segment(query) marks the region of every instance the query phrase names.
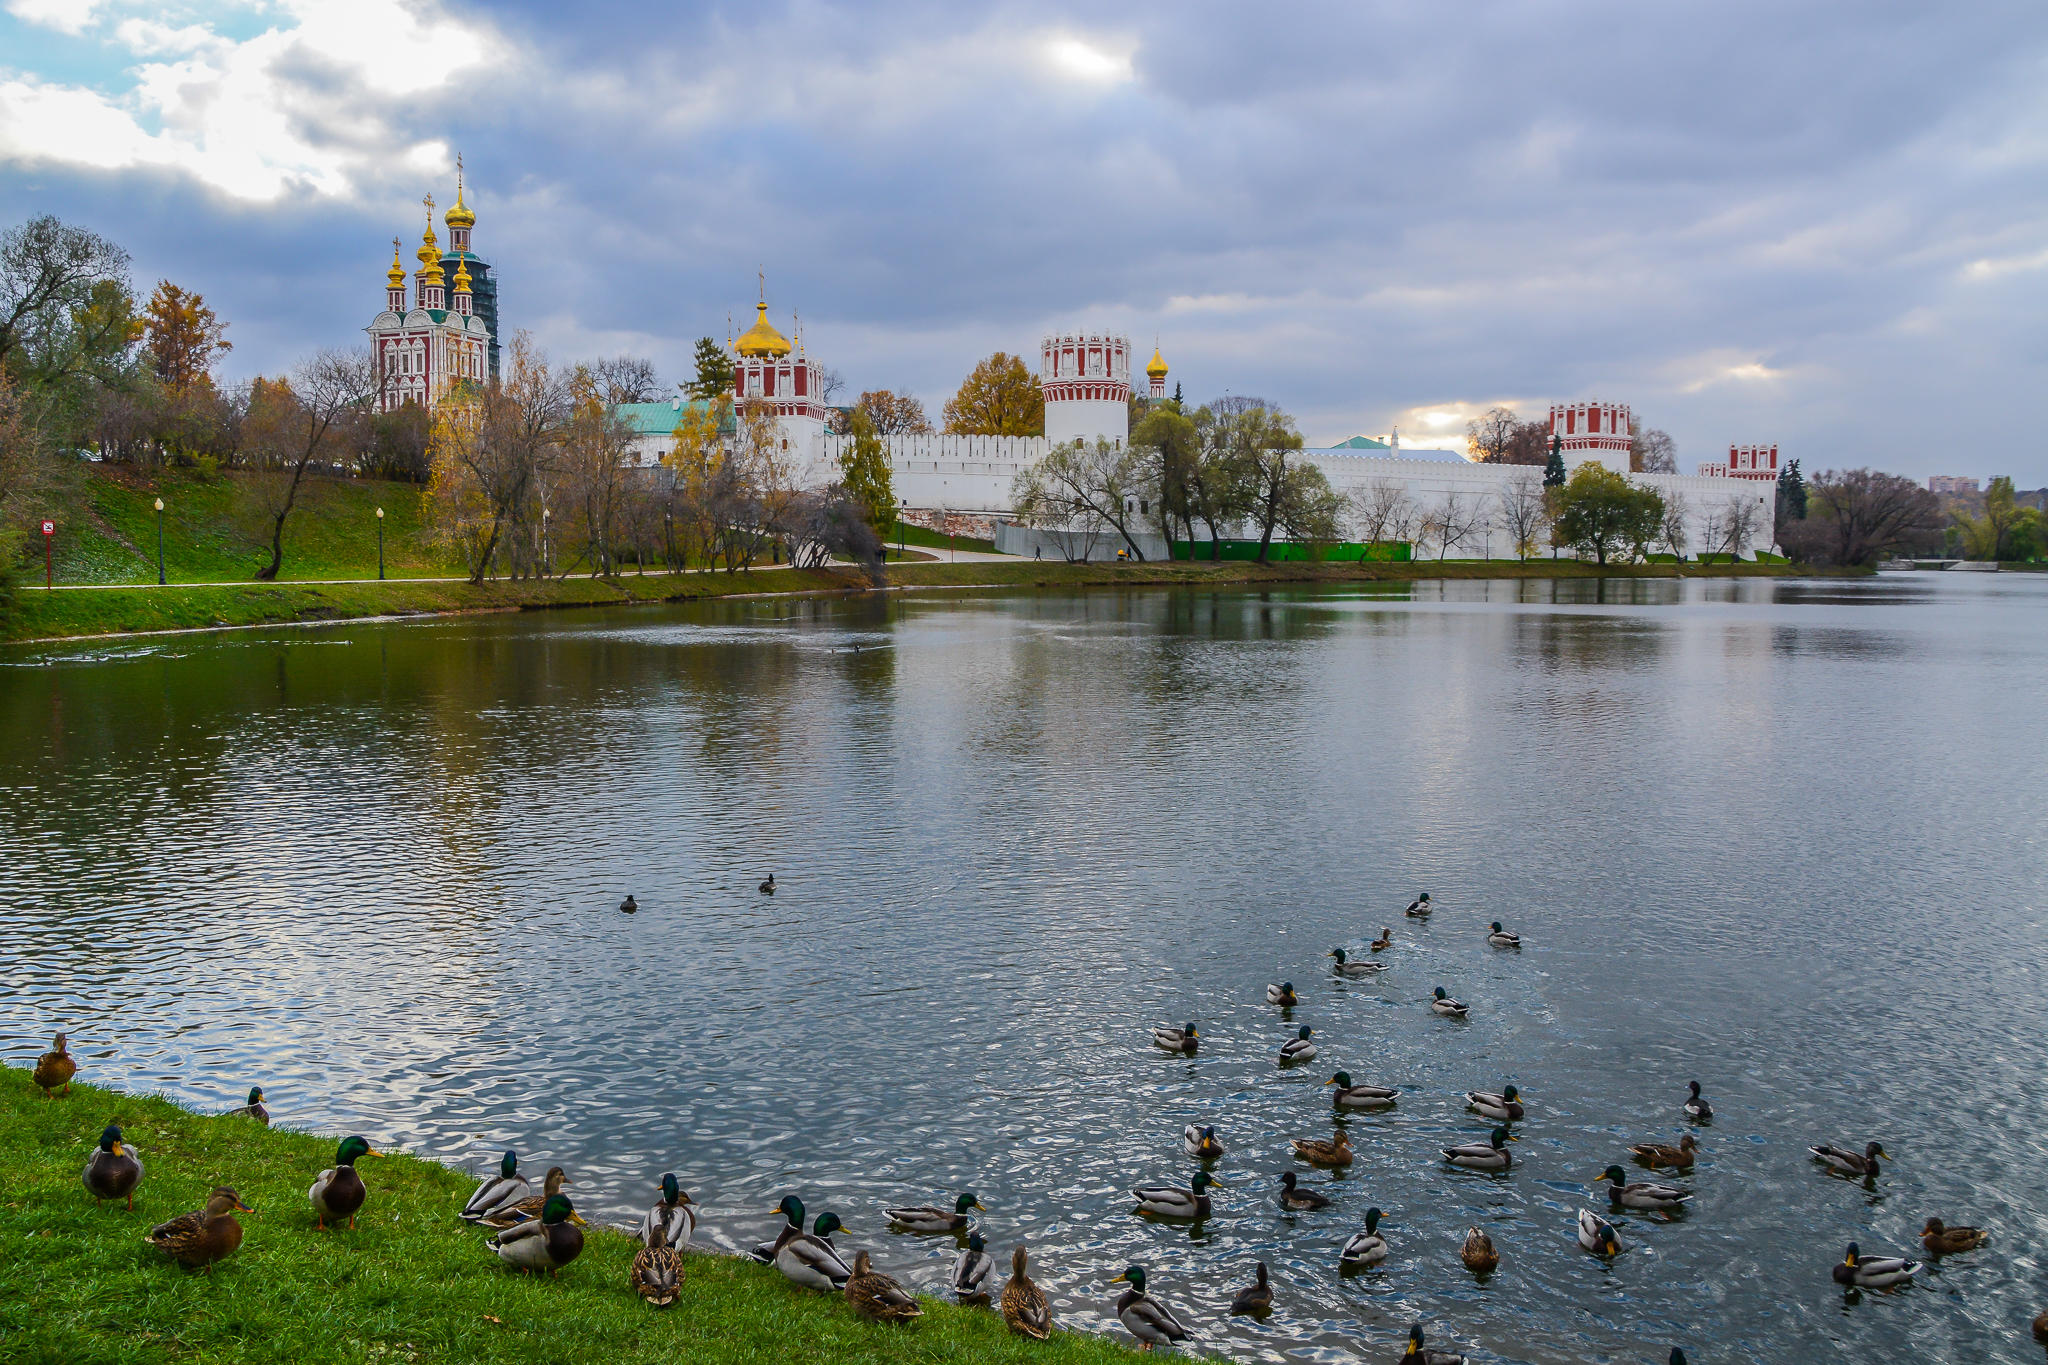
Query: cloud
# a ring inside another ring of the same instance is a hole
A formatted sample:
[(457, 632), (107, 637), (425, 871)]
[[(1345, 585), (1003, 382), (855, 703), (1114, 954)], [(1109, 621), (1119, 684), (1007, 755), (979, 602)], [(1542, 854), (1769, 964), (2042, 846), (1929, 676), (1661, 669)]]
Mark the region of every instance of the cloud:
[(94, 13), (100, 6), (100, 0), (7, 0), (5, 11), (28, 24), (49, 28), (62, 33), (75, 35), (84, 32), (94, 21)]

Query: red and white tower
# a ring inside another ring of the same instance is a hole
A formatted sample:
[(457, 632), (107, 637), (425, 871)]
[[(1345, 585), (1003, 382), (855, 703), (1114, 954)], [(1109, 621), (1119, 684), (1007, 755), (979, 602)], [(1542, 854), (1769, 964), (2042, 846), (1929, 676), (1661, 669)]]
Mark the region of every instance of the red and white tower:
[(737, 406), (762, 406), (774, 416), (782, 430), (782, 447), (801, 467), (814, 459), (827, 420), (822, 367), (804, 357), (800, 345), (795, 347), (768, 321), (765, 297), (757, 305), (757, 321), (737, 339), (733, 397)]
[(1731, 445), (1726, 463), (1704, 463), (1699, 466), (1699, 473), (1704, 476), (1738, 478), (1775, 483), (1779, 475), (1778, 448), (1775, 444), (1767, 445), (1752, 444), (1745, 446)]
[[(1045, 438), (1054, 445), (1080, 440), (1108, 439), (1120, 446), (1129, 438), (1129, 373), (1130, 345), (1126, 337), (1101, 334), (1063, 334), (1044, 338), (1040, 380), (1045, 406)], [(1159, 383), (1163, 392), (1163, 360)]]
[(1163, 401), (1165, 397), (1165, 383), (1168, 372), (1168, 367), (1155, 340), (1155, 353), (1146, 367), (1146, 373), (1149, 381), (1148, 396), (1151, 402), (1156, 403)]
[(1632, 438), (1628, 405), (1587, 400), (1573, 403), (1553, 404), (1550, 418), (1551, 436), (1561, 447), (1562, 458), (1568, 469), (1596, 460), (1614, 472), (1629, 473)]

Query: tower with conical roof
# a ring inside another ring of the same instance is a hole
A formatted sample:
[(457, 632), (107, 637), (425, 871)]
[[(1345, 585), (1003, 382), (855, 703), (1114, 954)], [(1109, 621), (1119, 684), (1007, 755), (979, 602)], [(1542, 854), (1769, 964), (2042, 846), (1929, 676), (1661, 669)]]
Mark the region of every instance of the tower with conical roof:
[(458, 190), (457, 201), (445, 214), (444, 221), (449, 233), (448, 247), (441, 261), (451, 280), (458, 266), (466, 267), (471, 279), (471, 313), (483, 322), (490, 338), (487, 348), (488, 376), (495, 379), (499, 373), (500, 350), (497, 282), (491, 265), (473, 253), (472, 239), (477, 217), (467, 202), (463, 158), (457, 154)]

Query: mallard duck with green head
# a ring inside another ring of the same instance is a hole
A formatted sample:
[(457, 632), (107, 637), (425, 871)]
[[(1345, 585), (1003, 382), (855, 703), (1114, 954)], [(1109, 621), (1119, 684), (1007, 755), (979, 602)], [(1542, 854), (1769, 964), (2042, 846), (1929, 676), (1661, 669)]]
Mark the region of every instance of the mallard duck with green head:
[(264, 1093), (261, 1086), (252, 1086), (248, 1093), (247, 1099), (244, 1105), (226, 1111), (225, 1116), (250, 1118), (267, 1127), (270, 1122), (270, 1115), (264, 1103)]
[(1003, 1319), (1011, 1332), (1035, 1340), (1047, 1340), (1054, 1321), (1048, 1299), (1042, 1288), (1027, 1274), (1027, 1250), (1022, 1243), (1013, 1250), (1011, 1276), (1002, 1293), (1000, 1303)]
[(877, 1322), (902, 1322), (921, 1317), (922, 1311), (916, 1300), (892, 1277), (872, 1269), (869, 1252), (859, 1251), (842, 1291), (847, 1301), (857, 1314)]
[(541, 1215), (549, 1199), (571, 1183), (560, 1166), (549, 1167), (544, 1177), (542, 1192), (500, 1204), (490, 1212), (474, 1220), (485, 1226), (502, 1229), (537, 1220)]
[(986, 1211), (972, 1190), (967, 1190), (957, 1196), (952, 1210), (929, 1205), (890, 1208), (884, 1211), (889, 1223), (901, 1229), (922, 1234), (943, 1234), (956, 1233), (966, 1228), (971, 1221), (970, 1210)]
[(666, 1246), (679, 1253), (688, 1249), (696, 1221), (696, 1207), (673, 1173), (664, 1173), (660, 1183), (660, 1196), (643, 1217), (641, 1232), (643, 1242), (650, 1230), (656, 1232)]
[(467, 1201), (460, 1215), (465, 1222), (477, 1223), (506, 1208), (530, 1197), (532, 1193), (530, 1182), (518, 1170), (518, 1159), (515, 1151), (507, 1150), (502, 1155), (497, 1174), (482, 1181)]
[(1418, 1324), (1411, 1328), (1407, 1346), (1402, 1357), (1403, 1365), (1469, 1365), (1469, 1357), (1461, 1353), (1435, 1350), (1426, 1347), (1424, 1329)]
[(785, 1278), (802, 1287), (829, 1293), (839, 1292), (852, 1276), (852, 1269), (840, 1256), (829, 1239), (830, 1233), (841, 1229), (842, 1225), (836, 1215), (828, 1211), (819, 1216), (817, 1234), (794, 1231), (786, 1227), (774, 1251), (772, 1262)]
[(1469, 1015), (1469, 1007), (1448, 994), (1444, 987), (1439, 986), (1434, 989), (1430, 1005), (1433, 1012), (1443, 1016), (1462, 1019)]
[(1903, 1258), (1889, 1257), (1866, 1258), (1861, 1256), (1858, 1244), (1848, 1244), (1844, 1260), (1833, 1267), (1832, 1277), (1835, 1282), (1850, 1288), (1890, 1289), (1906, 1282), (1918, 1274), (1922, 1267), (1921, 1263)]
[(1452, 1164), (1464, 1169), (1486, 1172), (1504, 1172), (1512, 1169), (1513, 1159), (1507, 1148), (1513, 1139), (1507, 1126), (1497, 1126), (1491, 1133), (1487, 1142), (1459, 1144), (1441, 1149), (1443, 1157)]
[(1694, 1196), (1683, 1188), (1658, 1182), (1642, 1181), (1630, 1182), (1621, 1166), (1611, 1165), (1595, 1179), (1595, 1183), (1607, 1182), (1610, 1186), (1609, 1195), (1611, 1203), (1624, 1208), (1670, 1214), (1682, 1208)]
[(1861, 1154), (1849, 1148), (1832, 1144), (1821, 1144), (1809, 1148), (1812, 1158), (1826, 1165), (1832, 1173), (1856, 1179), (1875, 1180), (1881, 1172), (1881, 1160), (1893, 1159), (1880, 1142), (1870, 1141)]
[(1368, 1084), (1355, 1084), (1347, 1071), (1339, 1071), (1324, 1085), (1336, 1087), (1333, 1093), (1333, 1108), (1346, 1111), (1367, 1111), (1395, 1107), (1399, 1093), (1391, 1088)]
[(1196, 1024), (1191, 1021), (1182, 1028), (1167, 1026), (1155, 1027), (1152, 1034), (1153, 1045), (1167, 1052), (1193, 1056), (1198, 1051), (1199, 1038)]
[(1269, 984), (1266, 989), (1266, 1004), (1290, 1008), (1299, 1004), (1298, 997), (1291, 982)]
[(1608, 1259), (1620, 1254), (1623, 1247), (1614, 1224), (1591, 1210), (1582, 1208), (1577, 1213), (1576, 1223), (1578, 1244), (1588, 1253)]
[(1183, 1147), (1188, 1154), (1199, 1160), (1217, 1160), (1225, 1154), (1224, 1146), (1216, 1136), (1214, 1126), (1190, 1124), (1183, 1129)]
[(1370, 976), (1385, 969), (1386, 964), (1375, 961), (1350, 959), (1342, 947), (1333, 950), (1327, 955), (1334, 959), (1332, 970), (1336, 975), (1349, 979), (1358, 979)]
[(98, 1204), (107, 1199), (124, 1200), (127, 1211), (132, 1211), (134, 1193), (144, 1173), (138, 1152), (124, 1143), (122, 1128), (110, 1123), (104, 1130), (82, 1173), (82, 1183)]
[(144, 1239), (188, 1269), (206, 1269), (233, 1253), (243, 1241), (243, 1230), (233, 1215), (235, 1211), (252, 1212), (232, 1187), (223, 1186), (214, 1188), (202, 1209), (182, 1215), (152, 1228)]
[(987, 1303), (995, 1265), (993, 1257), (988, 1254), (983, 1236), (978, 1231), (968, 1234), (965, 1246), (956, 1258), (949, 1279), (949, 1288), (962, 1303)]
[(1469, 1107), (1485, 1117), (1500, 1122), (1520, 1122), (1525, 1116), (1524, 1107), (1520, 1101), (1518, 1088), (1513, 1084), (1507, 1084), (1502, 1092), (1467, 1092), (1465, 1097)]
[(1306, 1025), (1301, 1025), (1294, 1038), (1287, 1040), (1279, 1050), (1278, 1065), (1282, 1067), (1294, 1066), (1313, 1060), (1317, 1054), (1317, 1048), (1312, 1039), (1312, 1029)]
[(1165, 1185), (1151, 1185), (1132, 1187), (1131, 1194), (1138, 1202), (1137, 1212), (1163, 1218), (1200, 1220), (1208, 1217), (1212, 1210), (1208, 1189), (1221, 1186), (1207, 1172), (1197, 1170), (1187, 1188)]
[(1129, 1286), (1120, 1296), (1114, 1308), (1118, 1318), (1148, 1352), (1158, 1345), (1171, 1346), (1187, 1339), (1188, 1331), (1166, 1305), (1148, 1294), (1146, 1273), (1140, 1266), (1130, 1265), (1124, 1273), (1114, 1278), (1111, 1283), (1124, 1283)]
[(1434, 907), (1430, 895), (1427, 891), (1422, 891), (1417, 898), (1408, 905), (1405, 912), (1408, 917), (1427, 918), (1433, 911)]
[(537, 1273), (544, 1270), (552, 1276), (579, 1256), (584, 1246), (582, 1228), (589, 1225), (575, 1212), (568, 1196), (557, 1194), (545, 1199), (539, 1219), (526, 1221), (498, 1232), (486, 1242), (504, 1264), (519, 1270)]
[(1366, 1211), (1364, 1229), (1350, 1237), (1340, 1250), (1339, 1266), (1341, 1270), (1352, 1271), (1363, 1269), (1384, 1261), (1390, 1256), (1390, 1245), (1379, 1230), (1383, 1218), (1382, 1211), (1375, 1206)]
[(1486, 941), (1491, 946), (1502, 949), (1518, 949), (1523, 945), (1517, 934), (1504, 930), (1501, 921), (1492, 921)]
[(355, 1227), (355, 1216), (366, 1201), (367, 1189), (355, 1168), (355, 1162), (362, 1157), (378, 1155), (361, 1136), (349, 1136), (338, 1145), (334, 1167), (321, 1171), (308, 1192), (308, 1199), (316, 1214), (316, 1230), (324, 1230), (328, 1222), (346, 1220), (350, 1230)]

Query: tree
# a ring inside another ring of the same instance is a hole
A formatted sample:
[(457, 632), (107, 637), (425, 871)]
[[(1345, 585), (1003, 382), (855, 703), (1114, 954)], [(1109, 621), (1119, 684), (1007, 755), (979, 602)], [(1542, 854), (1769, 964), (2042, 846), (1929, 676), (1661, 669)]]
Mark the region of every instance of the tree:
[(1547, 419), (1540, 418), (1517, 423), (1509, 437), (1504, 451), (1496, 462), (1511, 465), (1541, 468), (1547, 464), (1550, 436), (1550, 425)]
[(1183, 470), (1188, 511), (1192, 518), (1201, 520), (1209, 531), (1212, 561), (1220, 559), (1221, 539), (1249, 512), (1255, 470), (1243, 457), (1242, 443), (1237, 438), (1240, 415), (1214, 406), (1199, 408), (1192, 417), (1196, 443), (1195, 457)]
[(1464, 545), (1489, 522), (1485, 497), (1472, 498), (1454, 489), (1423, 513), (1422, 538), (1437, 543), (1439, 563), (1445, 558), (1450, 550)]
[(1675, 558), (1682, 562), (1685, 558), (1687, 539), (1687, 520), (1689, 513), (1689, 504), (1682, 492), (1675, 490), (1665, 496), (1659, 532), (1660, 541)]
[(1677, 473), (1677, 455), (1675, 441), (1666, 433), (1657, 429), (1646, 429), (1639, 422), (1631, 420), (1630, 468), (1632, 472)]
[(822, 567), (835, 558), (858, 564), (871, 583), (878, 586), (885, 581), (884, 544), (868, 521), (865, 505), (844, 485), (835, 483), (824, 489), (799, 493), (784, 508), (781, 527), (792, 565), (809, 568)]
[(98, 286), (112, 284), (126, 294), (129, 255), (116, 244), (85, 229), (69, 226), (46, 214), (0, 234), (0, 367), (22, 374), (20, 351), (32, 354), (49, 349), (51, 334), (65, 327), (76, 311), (89, 305)]
[(1027, 436), (1044, 434), (1044, 401), (1038, 381), (1020, 358), (998, 351), (977, 364), (944, 408), (945, 431), (955, 434), (1007, 435)]
[(653, 363), (643, 358), (622, 354), (596, 361), (586, 367), (591, 385), (598, 399), (605, 405), (660, 402), (666, 390), (661, 384)]
[(197, 292), (188, 292), (168, 281), (161, 279), (144, 313), (144, 347), (156, 376), (175, 393), (210, 378), (214, 361), (233, 347), (224, 337), (226, 326)]
[(1149, 499), (1148, 456), (1140, 447), (1120, 447), (1100, 438), (1092, 442), (1079, 440), (1052, 447), (1044, 458), (1021, 471), (1013, 481), (1012, 501), (1021, 518), (1031, 526), (1094, 535), (1107, 528), (1118, 534), (1133, 559), (1145, 558), (1135, 538), (1146, 512), (1143, 505)]
[(1774, 530), (1780, 538), (1787, 523), (1806, 519), (1808, 503), (1807, 489), (1797, 458), (1787, 462), (1778, 477), (1774, 521)]
[(1642, 546), (1653, 541), (1663, 513), (1663, 499), (1653, 490), (1636, 485), (1597, 462), (1588, 462), (1575, 471), (1557, 495), (1556, 532), (1561, 542), (1582, 555), (1591, 554), (1599, 565), (1606, 565), (1609, 555), (1624, 547)]
[(440, 405), (434, 412), (430, 451), (431, 472), (424, 498), (427, 523), (438, 537), (458, 549), (477, 583), (502, 559), (513, 577), (544, 573), (549, 557), (548, 502), (543, 476), (568, 408), (568, 390), (523, 330), (515, 334), (501, 377), (479, 392), (476, 402)]
[(675, 526), (682, 536), (682, 557), (685, 563), (693, 559), (709, 562), (714, 529), (709, 515), (711, 491), (725, 457), (721, 431), (734, 417), (730, 398), (723, 395), (701, 406), (687, 406), (672, 433), (671, 449), (663, 459), (674, 472), (671, 496), (675, 507)]
[(1711, 519), (1708, 547), (1713, 553), (1736, 559), (1748, 550), (1761, 519), (1758, 503), (1750, 497), (1738, 496), (1727, 500), (1717, 515)]
[(1355, 488), (1350, 495), (1352, 510), (1361, 540), (1370, 545), (1405, 539), (1396, 533), (1396, 527), (1411, 501), (1404, 485), (1393, 480), (1381, 478), (1362, 488)]
[(1533, 555), (1543, 540), (1549, 525), (1549, 502), (1540, 477), (1532, 471), (1518, 470), (1502, 485), (1499, 498), (1498, 525), (1508, 536), (1518, 560), (1525, 561)]
[(1567, 483), (1567, 471), (1562, 456), (1561, 438), (1553, 435), (1550, 442), (1549, 451), (1545, 462), (1544, 487), (1551, 489), (1560, 489)]
[(1192, 542), (1192, 522), (1195, 515), (1193, 487), (1198, 476), (1201, 442), (1195, 423), (1169, 402), (1152, 407), (1131, 431), (1130, 443), (1134, 449), (1149, 452), (1150, 481), (1156, 493), (1156, 518), (1163, 536), (1171, 543), (1177, 520), (1183, 533), (1181, 538)]
[(367, 351), (322, 351), (295, 371), (291, 379), (271, 382), (253, 399), (244, 430), (265, 452), (268, 467), (278, 472), (259, 491), (259, 506), (268, 531), (270, 561), (255, 573), (258, 581), (276, 580), (284, 562), (283, 539), (286, 523), (297, 502), (309, 464), (324, 453), (333, 457), (351, 436), (346, 427), (362, 417), (376, 384), (375, 364)]
[(933, 430), (921, 401), (907, 394), (900, 395), (887, 389), (863, 391), (853, 408), (866, 416), (875, 435), (882, 436), (930, 434)]
[(712, 337), (704, 336), (695, 343), (693, 358), (695, 379), (683, 386), (688, 397), (701, 402), (732, 394), (735, 377), (735, 367), (731, 356)]
[(839, 459), (841, 475), (840, 487), (844, 495), (858, 503), (869, 526), (878, 539), (884, 535), (897, 513), (891, 466), (886, 447), (866, 408), (863, 404), (854, 408), (851, 414), (851, 440), (842, 447)]
[(1485, 463), (1500, 462), (1507, 452), (1518, 425), (1517, 415), (1512, 409), (1496, 405), (1468, 423), (1467, 434), (1468, 455), (1476, 462)]
[(2015, 561), (2033, 558), (2040, 554), (2042, 523), (2041, 514), (2032, 508), (2019, 505), (2010, 476), (1997, 476), (1990, 480), (1985, 493), (1983, 516), (1974, 516), (1959, 510), (1954, 515), (1962, 536), (1964, 555), (1967, 559), (1991, 561)]
[[(592, 577), (614, 577), (619, 565), (617, 538), (627, 499), (625, 460), (632, 446), (632, 431), (613, 409), (605, 381), (590, 367), (578, 366), (568, 381), (569, 406), (555, 447), (554, 472), (560, 475), (558, 504), (566, 522), (572, 515), (581, 519), (582, 557), (589, 563)], [(557, 533), (566, 535), (570, 528), (559, 524)]]
[(1939, 532), (1943, 523), (1939, 502), (1932, 493), (1910, 480), (1864, 468), (1844, 471), (1826, 471), (1808, 485), (1808, 517), (1786, 525), (1780, 543), (1797, 560), (1846, 566), (1867, 566), (1914, 537)]

